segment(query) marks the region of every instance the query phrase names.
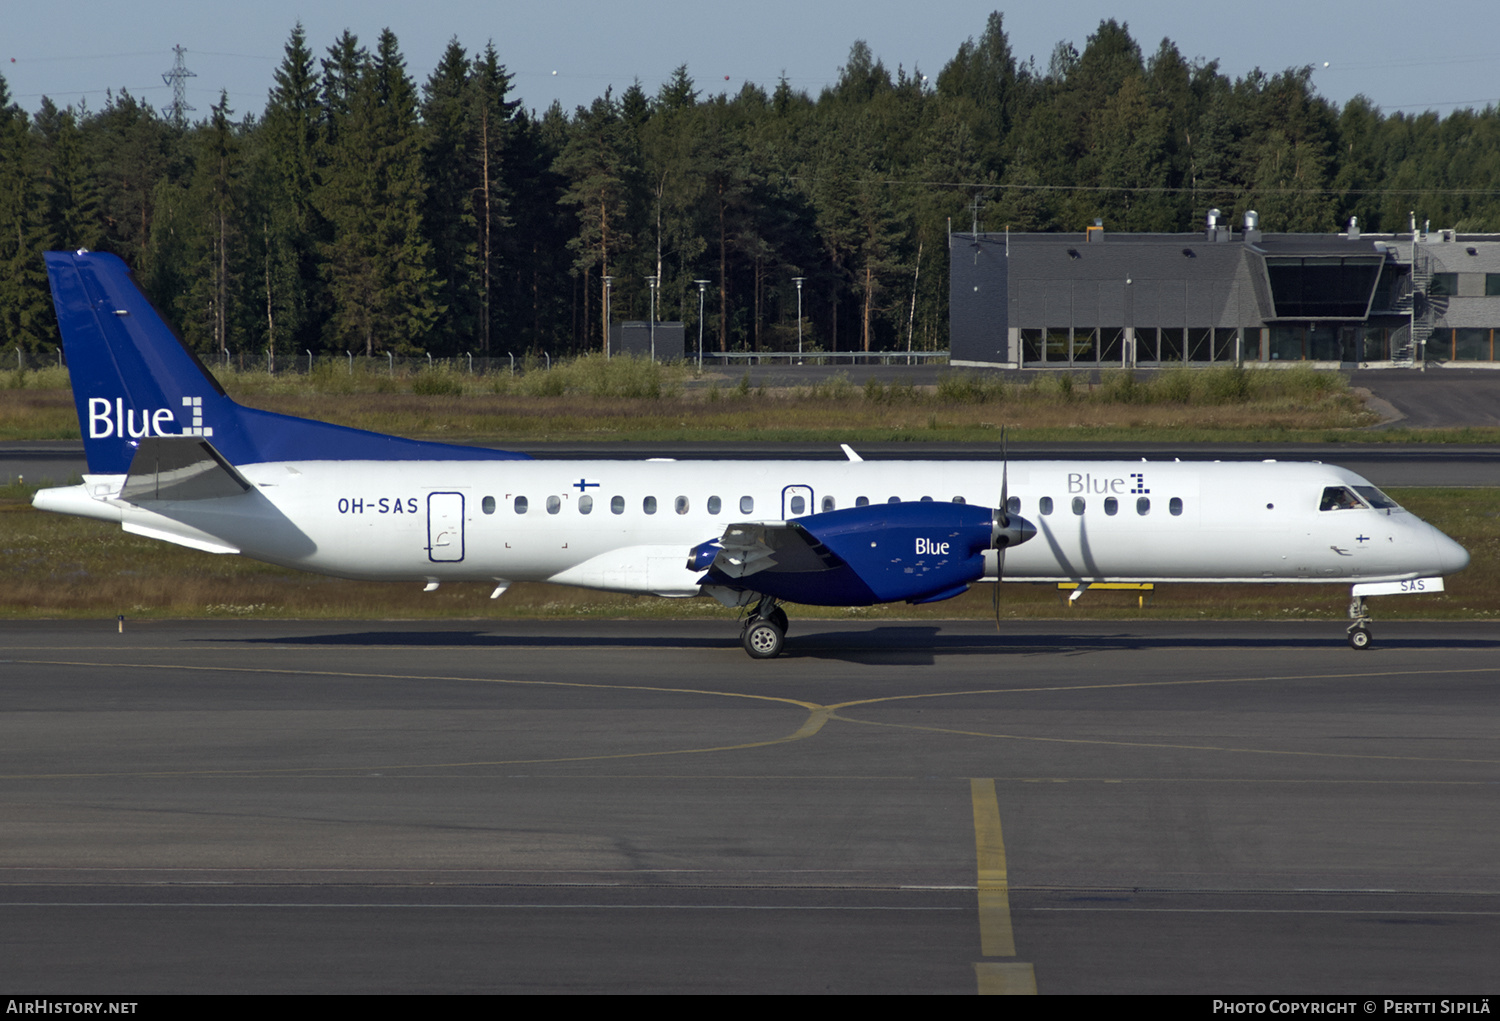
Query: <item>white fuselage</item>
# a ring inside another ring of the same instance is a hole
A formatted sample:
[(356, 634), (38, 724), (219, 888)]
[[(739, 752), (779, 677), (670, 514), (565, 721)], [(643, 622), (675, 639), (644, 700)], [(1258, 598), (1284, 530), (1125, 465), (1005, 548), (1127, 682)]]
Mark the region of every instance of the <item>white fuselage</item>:
[[(120, 521), (127, 529), (205, 549), (235, 553), (308, 571), (352, 578), (438, 582), (544, 580), (608, 590), (678, 596), (698, 594), (700, 573), (686, 567), (690, 548), (721, 536), (732, 522), (786, 520), (866, 502), (952, 500), (993, 508), (1000, 502), (1001, 462), (863, 461), (510, 461), (280, 462), (237, 466), (254, 491), (223, 499), (129, 504), (106, 496), (119, 490), (120, 476), (90, 476), (85, 486), (39, 493), (38, 507)], [(1402, 508), (1319, 510), (1325, 486), (1369, 486), (1365, 479), (1338, 467), (1309, 463), (1020, 461), (1009, 464), (1008, 484), (1013, 510), (1035, 525), (1036, 536), (1005, 555), (1006, 581), (1360, 582), (1401, 580), (1450, 574), (1468, 563), (1466, 551)]]

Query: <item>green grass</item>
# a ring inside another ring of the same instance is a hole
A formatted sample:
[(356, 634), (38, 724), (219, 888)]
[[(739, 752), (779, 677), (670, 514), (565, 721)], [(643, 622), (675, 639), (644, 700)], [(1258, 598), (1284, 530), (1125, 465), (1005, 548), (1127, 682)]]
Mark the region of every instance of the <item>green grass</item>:
[[(103, 522), (40, 513), (28, 504), (35, 485), (0, 487), (0, 557), (7, 583), (0, 587), (0, 618), (200, 618), (418, 619), (423, 618), (733, 618), (735, 613), (708, 599), (672, 600), (611, 594), (544, 584), (519, 583), (497, 601), (489, 601), (487, 583), (446, 584), (434, 593), (421, 592), (422, 585), (346, 581), (285, 570), (235, 556), (215, 556), (131, 535)], [(1132, 592), (1091, 591), (1071, 608), (1054, 586), (1002, 585), (999, 612), (1005, 619), (1342, 619), (1347, 603), (1347, 586), (1160, 585), (1143, 611)], [(1493, 619), (1500, 616), (1500, 489), (1391, 489), (1391, 496), (1471, 550), (1471, 567), (1448, 580), (1446, 593), (1373, 600), (1376, 619)], [(896, 605), (851, 609), (790, 607), (791, 617), (834, 619), (988, 619), (992, 614), (990, 586), (978, 586), (957, 599), (921, 606)]]
[[(1105, 373), (1097, 384), (1067, 373), (1037, 373), (1018, 383), (973, 373), (945, 372), (935, 387), (873, 381), (857, 388), (840, 372), (809, 386), (777, 389), (750, 386), (749, 377), (694, 376), (685, 364), (662, 366), (642, 358), (589, 356), (544, 366), (523, 362), (523, 372), (472, 376), (442, 362), (415, 372), (382, 373), (361, 361), (320, 363), (311, 374), (269, 375), (263, 372), (224, 370), (221, 379), (233, 397), (254, 407), (381, 432), (499, 446), (551, 441), (626, 440), (645, 443), (719, 440), (730, 434), (742, 442), (995, 442), (999, 428), (1006, 425), (1017, 442), (1071, 440), (1189, 442), (1221, 440), (1281, 442), (1357, 437), (1375, 420), (1339, 374), (1302, 368), (1273, 372), (1234, 368)], [(0, 440), (76, 438), (76, 418), (64, 375), (55, 369), (16, 375), (16, 386), (0, 389)]]

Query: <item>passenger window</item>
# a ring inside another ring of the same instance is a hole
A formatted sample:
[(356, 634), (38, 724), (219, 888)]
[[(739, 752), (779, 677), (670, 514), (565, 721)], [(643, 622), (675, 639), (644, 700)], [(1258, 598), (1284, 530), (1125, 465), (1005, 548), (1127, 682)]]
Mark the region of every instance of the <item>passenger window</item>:
[(920, 502), (933, 502), (933, 498), (930, 496), (925, 496), (925, 495), (920, 498)]
[(707, 502), (707, 509), (709, 514), (714, 515), (720, 514), (722, 505), (721, 500), (718, 496), (710, 496)]
[(1118, 511), (1118, 500), (1113, 497), (1107, 497), (1104, 502), (1104, 509), (1107, 516), (1115, 516)]
[(643, 501), (643, 512), (648, 515), (652, 515), (656, 513), (657, 507), (657, 502), (655, 496), (646, 496)]
[(959, 495), (957, 495), (952, 498), (952, 502), (956, 504), (966, 504), (966, 501), (964, 497)]
[(1053, 501), (1051, 497), (1042, 497), (1039, 501), (1039, 510), (1042, 515), (1051, 515), (1053, 508)]
[(552, 514), (556, 514), (560, 512), (561, 501), (559, 496), (554, 495), (547, 497), (546, 505), (547, 513)]
[(617, 515), (623, 514), (625, 507), (625, 501), (623, 496), (616, 496), (611, 499), (611, 512)]
[(899, 496), (890, 496), (887, 502), (890, 504), (895, 504), (901, 502)]
[(1173, 497), (1169, 502), (1169, 513), (1174, 516), (1181, 516), (1183, 509), (1183, 501), (1179, 498)]
[(515, 513), (522, 515), (526, 514), (528, 510), (528, 501), (526, 497), (522, 496), (517, 496), (514, 501), (514, 505)]
[(1021, 501), (1019, 497), (1013, 496), (1008, 498), (1007, 503), (1007, 511), (1012, 514), (1019, 513), (1021, 508)]
[(739, 504), (740, 513), (749, 514), (753, 512), (754, 508), (754, 499), (750, 496), (741, 496)]
[(805, 511), (805, 499), (800, 495), (793, 495), (790, 501), (790, 510), (793, 515), (802, 515)]
[(1320, 511), (1324, 511), (1361, 508), (1362, 505), (1357, 497), (1346, 486), (1325, 487), (1320, 504)]
[(870, 502), (868, 497), (864, 496), (858, 496), (855, 501), (855, 507), (863, 507), (868, 506)]
[(580, 495), (578, 502), (578, 509), (581, 514), (586, 515), (591, 513), (593, 506), (593, 497), (589, 495)]
[(689, 509), (689, 502), (687, 497), (683, 496), (678, 496), (674, 502), (674, 509), (677, 514), (684, 515), (688, 513)]
[(496, 506), (496, 499), (492, 496), (485, 496), (482, 501), (482, 510), (484, 514), (491, 515), (495, 512)]
[(1085, 500), (1081, 497), (1073, 497), (1071, 504), (1072, 512), (1078, 516), (1082, 516), (1085, 512)]
[(836, 509), (836, 502), (832, 496), (826, 496), (822, 499), (821, 506), (821, 510), (824, 512), (829, 512)]
[(1136, 503), (1136, 507), (1138, 515), (1145, 516), (1149, 514), (1150, 510), (1150, 500), (1146, 497), (1139, 497)]

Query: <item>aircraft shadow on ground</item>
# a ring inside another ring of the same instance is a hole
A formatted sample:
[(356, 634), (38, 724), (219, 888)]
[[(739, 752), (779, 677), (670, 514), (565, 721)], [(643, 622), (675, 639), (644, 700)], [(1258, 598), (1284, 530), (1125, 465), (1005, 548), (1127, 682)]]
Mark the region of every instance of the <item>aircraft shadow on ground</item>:
[[(782, 652), (783, 659), (809, 658), (873, 664), (918, 665), (934, 663), (938, 657), (989, 655), (1081, 654), (1107, 651), (1281, 649), (1337, 651), (1345, 646), (1341, 629), (1334, 623), (1324, 632), (1304, 636), (1239, 634), (1196, 637), (1188, 635), (1154, 635), (1123, 631), (1089, 634), (1052, 629), (1024, 633), (954, 634), (932, 625), (898, 625), (856, 630), (815, 630), (816, 622), (809, 622), (803, 634), (795, 623)], [(739, 644), (732, 628), (721, 634), (693, 635), (656, 631), (645, 624), (638, 633), (628, 635), (568, 634), (508, 634), (487, 630), (450, 630), (364, 631), (272, 637), (203, 639), (207, 643), (377, 648), (468, 647), (472, 648), (623, 649), (738, 650)], [(1385, 651), (1441, 650), (1458, 651), (1500, 650), (1500, 638), (1407, 635), (1379, 636), (1369, 656)]]

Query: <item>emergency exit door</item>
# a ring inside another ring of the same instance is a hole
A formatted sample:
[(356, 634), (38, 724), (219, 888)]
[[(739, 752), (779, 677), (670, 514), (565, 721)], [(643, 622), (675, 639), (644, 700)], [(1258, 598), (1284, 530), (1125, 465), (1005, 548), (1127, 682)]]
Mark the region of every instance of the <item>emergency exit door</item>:
[(430, 493), (428, 499), (428, 541), (427, 548), (430, 562), (458, 562), (464, 560), (464, 498), (462, 493)]

